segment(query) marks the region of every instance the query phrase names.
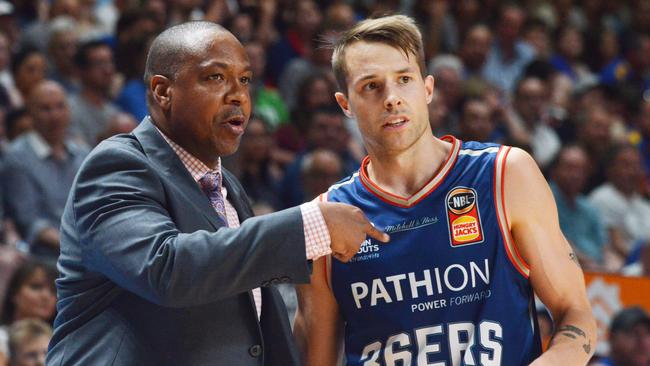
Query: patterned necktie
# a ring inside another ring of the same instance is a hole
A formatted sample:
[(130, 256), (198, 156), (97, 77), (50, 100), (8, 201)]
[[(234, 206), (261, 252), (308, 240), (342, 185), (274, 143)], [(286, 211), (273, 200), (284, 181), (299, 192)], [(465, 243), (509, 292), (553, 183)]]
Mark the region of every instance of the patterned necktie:
[(212, 206), (219, 216), (219, 217), (223, 222), (225, 226), (228, 226), (228, 222), (226, 216), (225, 205), (224, 198), (221, 191), (221, 176), (220, 172), (214, 171), (209, 171), (199, 181), (202, 190), (208, 197)]

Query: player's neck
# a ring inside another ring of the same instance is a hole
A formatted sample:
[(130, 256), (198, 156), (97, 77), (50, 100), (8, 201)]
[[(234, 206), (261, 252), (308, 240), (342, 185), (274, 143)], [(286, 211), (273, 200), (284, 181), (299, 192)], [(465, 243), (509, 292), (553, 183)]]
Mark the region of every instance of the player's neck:
[(404, 197), (408, 197), (414, 194), (428, 182), (437, 172), (451, 151), (451, 144), (431, 136), (426, 136), (408, 149), (399, 153), (387, 152), (369, 152), (370, 162), (367, 167), (367, 173), (369, 178), (383, 189), (393, 194)]

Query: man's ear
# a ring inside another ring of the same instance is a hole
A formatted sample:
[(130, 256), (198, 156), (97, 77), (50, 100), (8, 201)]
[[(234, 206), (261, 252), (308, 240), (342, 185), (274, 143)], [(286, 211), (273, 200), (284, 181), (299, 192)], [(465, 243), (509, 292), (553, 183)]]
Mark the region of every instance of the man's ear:
[(171, 82), (168, 78), (162, 75), (155, 75), (151, 77), (150, 84), (150, 89), (152, 93), (153, 100), (159, 105), (162, 110), (167, 111), (171, 106), (172, 93)]
[(435, 81), (432, 75), (427, 75), (424, 80), (425, 90), (425, 95), (427, 104), (429, 104), (432, 100)]
[(346, 95), (340, 92), (336, 92), (335, 94), (335, 98), (338, 104), (344, 113), (348, 118), (354, 118), (353, 113), (350, 108)]

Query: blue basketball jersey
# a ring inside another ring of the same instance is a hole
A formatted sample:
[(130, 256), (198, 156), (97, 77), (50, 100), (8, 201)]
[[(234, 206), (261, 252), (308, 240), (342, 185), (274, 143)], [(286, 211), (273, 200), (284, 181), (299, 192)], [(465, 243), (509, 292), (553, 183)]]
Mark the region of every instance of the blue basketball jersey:
[(328, 261), (330, 284), (345, 324), (345, 348), (347, 364), (368, 366), (383, 365), (502, 365), (506, 366), (527, 365), (541, 353), (541, 348), (534, 308), (534, 296), (528, 280), (529, 268), (517, 251), (509, 231), (504, 209), (503, 190), (504, 163), (510, 147), (472, 142), (463, 142), (446, 135), (445, 140), (452, 143), (451, 152), (436, 174), (420, 191), (407, 198), (397, 196), (384, 191), (370, 180), (366, 173), (367, 157), (357, 173), (333, 186), (321, 196), (322, 200), (348, 203), (361, 208), (374, 225), (390, 234), (391, 242), (384, 244), (369, 238), (350, 262)]

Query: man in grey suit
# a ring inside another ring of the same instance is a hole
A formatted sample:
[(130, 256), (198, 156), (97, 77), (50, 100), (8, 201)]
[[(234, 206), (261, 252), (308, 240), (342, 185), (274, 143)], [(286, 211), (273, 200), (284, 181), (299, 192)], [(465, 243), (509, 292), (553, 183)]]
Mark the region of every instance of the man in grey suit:
[(145, 76), (150, 114), (133, 133), (110, 138), (93, 150), (80, 168), (67, 202), (61, 226), (61, 252), (58, 263), (58, 313), (46, 364), (50, 365), (296, 365), (297, 360), (283, 304), (272, 284), (284, 282), (304, 283), (309, 280), (310, 260), (329, 253), (344, 262), (352, 258), (367, 235), (387, 242), (387, 235), (375, 230), (358, 208), (342, 204), (310, 203), (254, 219), (243, 189), (231, 174), (220, 167), (220, 157), (236, 151), (252, 109), (247, 85), (252, 75), (245, 51), (233, 35), (214, 23), (192, 22), (169, 28), (155, 39), (149, 52)]

